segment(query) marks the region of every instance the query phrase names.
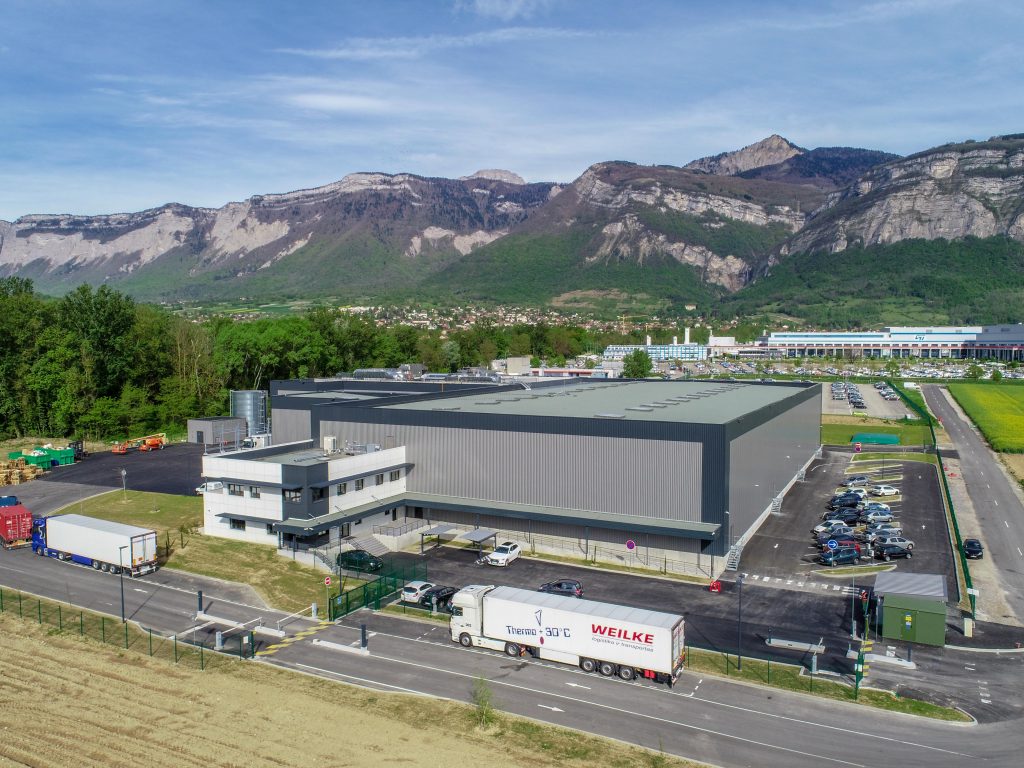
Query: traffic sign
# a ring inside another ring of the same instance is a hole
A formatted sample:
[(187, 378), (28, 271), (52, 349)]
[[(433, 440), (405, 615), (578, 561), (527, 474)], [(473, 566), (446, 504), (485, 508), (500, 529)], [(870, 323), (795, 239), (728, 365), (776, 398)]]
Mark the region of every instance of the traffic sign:
[(835, 539), (831, 539), (827, 541), (827, 546), (830, 550), (834, 550), (838, 547), (838, 543)]
[(331, 586), (332, 580), (330, 576), (326, 576), (324, 579), (325, 586)]
[(635, 540), (630, 539), (625, 542), (626, 549), (632, 551), (636, 546)]

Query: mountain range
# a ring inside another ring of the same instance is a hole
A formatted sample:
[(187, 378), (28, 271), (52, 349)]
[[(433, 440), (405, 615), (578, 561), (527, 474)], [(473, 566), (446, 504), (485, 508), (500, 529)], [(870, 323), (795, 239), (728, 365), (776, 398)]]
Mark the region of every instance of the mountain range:
[[(99, 216), (31, 215), (0, 224), (0, 275), (28, 276), (43, 292), (62, 293), (82, 283), (111, 285), (139, 299), (171, 301), (318, 297), (377, 303), (388, 300), (499, 301), (620, 312), (627, 307), (676, 311), (693, 304), (702, 312), (772, 310), (802, 318), (799, 285), (833, 284), (839, 262), (861, 261), (873, 272), (891, 248), (922, 254), (915, 269), (954, 249), (970, 271), (972, 257), (962, 244), (995, 239), (1009, 256), (1010, 281), (998, 284), (1004, 290), (1024, 281), (1019, 243), (1024, 241), (1024, 134), (940, 146), (907, 157), (848, 147), (804, 149), (776, 134), (739, 150), (696, 160), (681, 167), (613, 161), (596, 163), (570, 184), (528, 183), (510, 171), (488, 170), (455, 180), (406, 174), (356, 173), (322, 187), (251, 198), (212, 210), (174, 203), (146, 211)], [(906, 275), (878, 275), (884, 284)], [(890, 284), (882, 296), (900, 293)], [(935, 318), (953, 317), (944, 309)]]

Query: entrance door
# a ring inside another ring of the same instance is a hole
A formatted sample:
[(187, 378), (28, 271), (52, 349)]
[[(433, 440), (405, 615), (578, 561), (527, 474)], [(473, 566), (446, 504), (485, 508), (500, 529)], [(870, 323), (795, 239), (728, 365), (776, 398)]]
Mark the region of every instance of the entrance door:
[(197, 430), (196, 435), (196, 444), (204, 444), (204, 431)]
[(347, 522), (341, 523), (340, 532), (341, 538), (349, 538), (351, 535), (351, 523)]

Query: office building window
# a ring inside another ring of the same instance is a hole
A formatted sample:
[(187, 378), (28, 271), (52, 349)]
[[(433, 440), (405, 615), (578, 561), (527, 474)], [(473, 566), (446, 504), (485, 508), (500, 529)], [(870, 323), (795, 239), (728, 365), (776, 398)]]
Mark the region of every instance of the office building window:
[(295, 503), (301, 502), (302, 498), (302, 491), (293, 489), (283, 489), (282, 492), (283, 501)]
[(325, 488), (311, 488), (311, 497), (314, 502), (323, 500), (325, 497)]
[(364, 486), (364, 479), (357, 479), (355, 482), (355, 490), (358, 491), (363, 490)]
[(257, 486), (250, 486), (249, 490), (251, 498), (260, 498), (260, 488)]
[(378, 485), (382, 485), (384, 482), (384, 475), (382, 474), (377, 474), (375, 477), (375, 484)]
[(266, 531), (267, 535), (273, 535), (274, 533), (273, 524), (271, 523), (267, 523), (266, 526)]
[(228, 483), (227, 487), (229, 495), (238, 496), (243, 496), (243, 489), (241, 485), (237, 484), (232, 484)]
[(244, 531), (246, 526), (245, 520), (230, 519), (230, 529), (233, 530)]
[(337, 495), (345, 495), (347, 492), (347, 482), (342, 482), (337, 485)]
[(390, 472), (390, 481), (395, 482), (393, 481), (398, 481), (401, 477), (401, 470), (394, 470)]

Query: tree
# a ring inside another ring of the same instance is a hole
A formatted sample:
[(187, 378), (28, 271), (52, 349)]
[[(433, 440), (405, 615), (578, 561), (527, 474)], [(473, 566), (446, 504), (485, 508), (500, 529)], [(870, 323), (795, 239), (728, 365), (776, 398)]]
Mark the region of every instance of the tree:
[(982, 376), (983, 370), (978, 364), (972, 363), (967, 369), (966, 373), (966, 377), (970, 379), (978, 379)]
[(1003, 376), (1001, 371), (997, 368), (992, 371), (991, 377), (991, 381), (998, 382), (1002, 381)]
[(641, 349), (637, 349), (623, 358), (623, 378), (643, 379), (650, 375), (653, 369), (653, 364), (651, 358), (645, 350)]

